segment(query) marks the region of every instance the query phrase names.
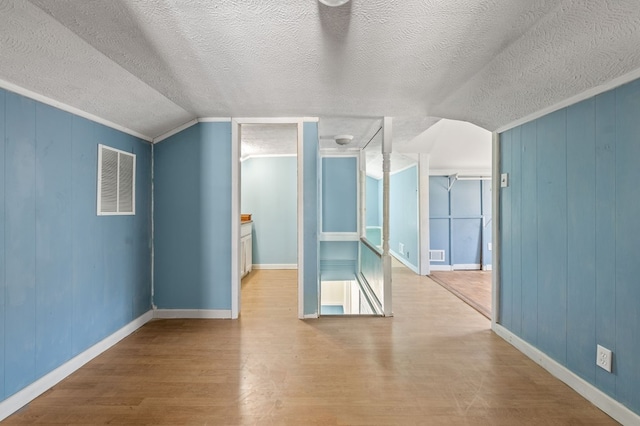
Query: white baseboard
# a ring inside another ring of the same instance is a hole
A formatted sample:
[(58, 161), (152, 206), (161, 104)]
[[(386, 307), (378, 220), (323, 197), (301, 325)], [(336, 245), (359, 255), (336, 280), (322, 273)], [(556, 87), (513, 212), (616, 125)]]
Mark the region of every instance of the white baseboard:
[(261, 269), (268, 270), (293, 270), (298, 269), (298, 265), (296, 264), (254, 264), (253, 263), (252, 268), (257, 270)]
[(483, 265), (482, 270), (485, 271), (492, 271), (492, 265)]
[(319, 317), (317, 313), (313, 314), (307, 314), (302, 317), (302, 319), (317, 319)]
[(429, 268), (431, 272), (432, 271), (451, 271), (453, 270), (451, 265), (436, 265), (430, 264)]
[(479, 264), (454, 264), (452, 267), (453, 270), (481, 270), (481, 265)]
[(6, 418), (61, 381), (90, 361), (107, 350), (142, 326), (154, 317), (153, 311), (150, 310), (99, 342), (84, 351), (26, 387), (15, 394), (9, 397), (0, 403), (0, 421)]
[(398, 261), (411, 270), (417, 274), (419, 273), (418, 268), (410, 263), (404, 258), (396, 252), (392, 250), (389, 250), (390, 254)]
[(567, 368), (551, 358), (544, 353), (499, 324), (493, 324), (492, 328), (495, 333), (560, 380), (572, 388), (586, 399), (617, 421), (624, 425), (636, 425), (640, 424), (640, 416), (632, 411), (628, 408), (577, 375)]
[(231, 319), (231, 310), (215, 310), (193, 309), (156, 309), (153, 316), (154, 318), (163, 319)]

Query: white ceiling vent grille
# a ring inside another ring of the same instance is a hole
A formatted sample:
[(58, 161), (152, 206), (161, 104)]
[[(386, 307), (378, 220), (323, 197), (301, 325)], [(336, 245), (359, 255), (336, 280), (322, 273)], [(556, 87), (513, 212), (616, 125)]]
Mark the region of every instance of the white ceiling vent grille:
[(444, 262), (445, 260), (445, 251), (443, 250), (430, 250), (429, 253), (429, 261), (435, 261)]
[(97, 215), (135, 215), (135, 155), (130, 153), (111, 148), (100, 144), (98, 152), (98, 176), (97, 199)]

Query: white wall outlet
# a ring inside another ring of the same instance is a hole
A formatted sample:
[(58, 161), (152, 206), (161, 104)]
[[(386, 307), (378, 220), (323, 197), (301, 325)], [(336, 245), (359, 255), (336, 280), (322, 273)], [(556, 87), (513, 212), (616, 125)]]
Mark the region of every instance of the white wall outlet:
[(492, 243), (489, 242), (488, 245), (488, 251), (492, 251)]
[(403, 243), (399, 243), (399, 254), (403, 255), (405, 254), (404, 251), (404, 245)]
[(600, 367), (609, 372), (611, 372), (612, 360), (612, 351), (601, 346), (597, 344), (597, 352), (596, 365)]
[(508, 187), (509, 183), (508, 182), (508, 173), (503, 173), (502, 172), (500, 181), (501, 187)]

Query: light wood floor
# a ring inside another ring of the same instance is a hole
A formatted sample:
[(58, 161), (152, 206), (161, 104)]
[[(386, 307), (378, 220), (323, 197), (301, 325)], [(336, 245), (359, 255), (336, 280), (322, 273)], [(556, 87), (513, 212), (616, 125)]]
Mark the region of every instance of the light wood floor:
[(247, 424), (256, 425), (414, 425), (518, 425), (615, 424), (607, 416), (491, 332), (488, 320), (438, 285), (403, 268), (394, 268), (394, 317), (331, 317), (305, 321), (297, 320), (295, 271), (253, 271), (243, 283), (241, 320), (154, 320), (6, 420), (7, 424), (108, 424), (227, 425)]
[(432, 271), (430, 277), (439, 284), (447, 289), (474, 308), (486, 317), (491, 319), (492, 281), (492, 271)]

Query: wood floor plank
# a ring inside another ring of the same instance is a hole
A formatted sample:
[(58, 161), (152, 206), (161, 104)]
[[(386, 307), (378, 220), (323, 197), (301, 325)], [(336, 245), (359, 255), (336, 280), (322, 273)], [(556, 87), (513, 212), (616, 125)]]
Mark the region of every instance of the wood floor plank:
[(432, 271), (430, 277), (436, 282), (444, 287), (462, 300), (467, 303), (489, 319), (491, 319), (492, 285), (492, 271)]
[(578, 424), (603, 425), (616, 424), (613, 420), (491, 332), (489, 320), (426, 277), (420, 277), (403, 268), (394, 268), (394, 317), (331, 317), (302, 321), (297, 318), (297, 271), (254, 270), (242, 283), (242, 317), (238, 320), (153, 320), (6, 420), (6, 425), (43, 424), (268, 425), (555, 425)]

